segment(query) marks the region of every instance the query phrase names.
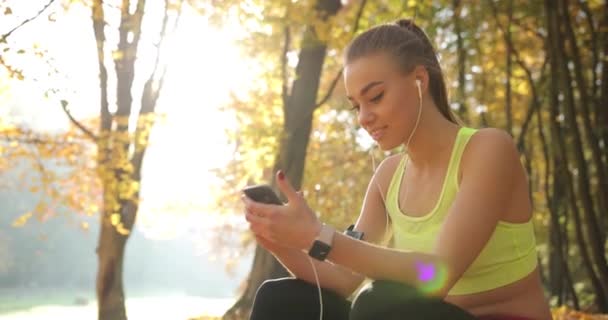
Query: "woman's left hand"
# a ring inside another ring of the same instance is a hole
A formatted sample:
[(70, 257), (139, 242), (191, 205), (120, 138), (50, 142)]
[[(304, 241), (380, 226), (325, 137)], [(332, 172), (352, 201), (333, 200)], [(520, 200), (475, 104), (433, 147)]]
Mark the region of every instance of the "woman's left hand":
[(320, 232), (322, 224), (316, 215), (314, 211), (310, 209), (302, 195), (296, 191), (287, 179), (282, 171), (278, 171), (276, 176), (277, 184), (282, 193), (287, 197), (288, 203), (284, 205), (277, 205), (260, 203), (253, 200), (244, 195), (242, 198), (245, 204), (246, 210), (246, 220), (250, 223), (250, 228), (256, 235), (286, 247), (290, 247), (302, 250), (307, 250), (311, 247), (314, 240)]

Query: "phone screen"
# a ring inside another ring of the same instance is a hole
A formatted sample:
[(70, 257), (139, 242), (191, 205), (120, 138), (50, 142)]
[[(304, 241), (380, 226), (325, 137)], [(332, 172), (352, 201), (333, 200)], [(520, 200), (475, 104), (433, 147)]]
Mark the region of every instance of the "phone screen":
[(267, 185), (256, 185), (252, 186), (244, 187), (243, 191), (248, 197), (257, 202), (260, 202), (268, 204), (273, 204), (282, 205), (283, 203), (271, 187)]

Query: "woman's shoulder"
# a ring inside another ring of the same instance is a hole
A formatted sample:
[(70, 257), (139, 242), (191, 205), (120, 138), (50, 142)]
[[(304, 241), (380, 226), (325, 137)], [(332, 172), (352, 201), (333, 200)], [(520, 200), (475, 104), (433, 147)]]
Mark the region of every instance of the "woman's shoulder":
[(374, 173), (373, 179), (374, 183), (378, 183), (381, 187), (385, 195), (389, 185), (395, 172), (404, 156), (402, 153), (398, 153), (390, 155), (383, 159)]
[(398, 153), (387, 156), (385, 159), (382, 160), (377, 169), (375, 173), (377, 175), (387, 176), (392, 176), (395, 171), (399, 165), (404, 156), (402, 153)]
[(475, 153), (482, 154), (489, 151), (510, 152), (518, 153), (517, 149), (515, 145), (513, 137), (506, 131), (502, 129), (490, 127), (485, 128), (475, 129), (473, 134), (470, 139), (465, 150), (465, 153)]
[(463, 174), (468, 170), (477, 171), (482, 168), (504, 171), (513, 171), (521, 169), (520, 155), (513, 138), (507, 131), (497, 128), (486, 128), (476, 129), (474, 134), (470, 138), (463, 153), (461, 163)]

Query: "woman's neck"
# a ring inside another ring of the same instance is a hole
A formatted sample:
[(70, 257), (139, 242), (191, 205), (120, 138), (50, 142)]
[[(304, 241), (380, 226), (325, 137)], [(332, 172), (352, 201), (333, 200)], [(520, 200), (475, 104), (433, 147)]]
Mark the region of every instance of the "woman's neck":
[(434, 104), (423, 105), (421, 118), (418, 126), (407, 147), (409, 162), (420, 168), (435, 167), (438, 161), (443, 158), (443, 154), (449, 151), (460, 126), (446, 119), (438, 110)]

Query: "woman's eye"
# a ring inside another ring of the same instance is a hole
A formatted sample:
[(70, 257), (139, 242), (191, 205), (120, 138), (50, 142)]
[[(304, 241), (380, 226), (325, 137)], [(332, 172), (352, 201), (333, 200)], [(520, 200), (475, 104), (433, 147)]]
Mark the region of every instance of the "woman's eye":
[(370, 100), (371, 101), (375, 103), (379, 102), (383, 96), (384, 92), (381, 92), (381, 93), (377, 95)]
[(360, 108), (359, 105), (355, 105), (353, 106), (352, 106), (351, 110), (357, 112), (358, 112)]

